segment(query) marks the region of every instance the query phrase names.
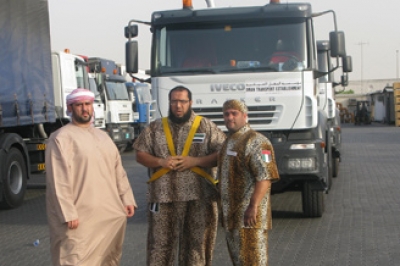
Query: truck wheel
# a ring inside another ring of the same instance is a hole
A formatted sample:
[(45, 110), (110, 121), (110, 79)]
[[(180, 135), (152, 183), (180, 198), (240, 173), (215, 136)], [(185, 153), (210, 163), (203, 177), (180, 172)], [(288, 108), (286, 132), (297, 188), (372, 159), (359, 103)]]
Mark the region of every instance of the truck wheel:
[(329, 190), (331, 189), (333, 182), (333, 159), (334, 157), (332, 153), (328, 151), (328, 169), (328, 175), (327, 182), (328, 182), (327, 186)]
[(26, 191), (27, 179), (27, 174), (25, 162), (23, 156), (19, 150), (15, 148), (11, 148), (9, 152), (1, 162), (0, 169), (1, 176), (2, 180), (2, 198), (0, 202), (0, 209), (8, 209), (15, 208), (19, 206), (23, 203), (24, 196)]
[(305, 182), (303, 186), (302, 195), (302, 202), (303, 212), (304, 216), (309, 217), (321, 217), (324, 211), (324, 195), (323, 191), (311, 189), (311, 185), (309, 182)]
[(326, 136), (327, 142), (327, 146), (325, 151), (327, 154), (327, 178), (326, 180), (327, 184), (326, 184), (329, 191), (331, 189), (333, 181), (333, 160), (334, 156), (332, 152), (331, 142), (330, 139), (331, 139), (329, 134), (327, 131)]
[(333, 177), (337, 177), (338, 175), (339, 169), (339, 165), (340, 161), (339, 157), (332, 156), (332, 173)]

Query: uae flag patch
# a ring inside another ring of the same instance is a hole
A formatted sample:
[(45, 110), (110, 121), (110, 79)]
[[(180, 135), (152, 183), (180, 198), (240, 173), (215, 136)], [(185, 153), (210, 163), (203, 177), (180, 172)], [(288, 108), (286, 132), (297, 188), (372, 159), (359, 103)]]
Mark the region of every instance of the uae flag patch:
[(262, 150), (262, 158), (264, 162), (271, 162), (272, 158), (271, 155), (271, 151), (269, 150)]

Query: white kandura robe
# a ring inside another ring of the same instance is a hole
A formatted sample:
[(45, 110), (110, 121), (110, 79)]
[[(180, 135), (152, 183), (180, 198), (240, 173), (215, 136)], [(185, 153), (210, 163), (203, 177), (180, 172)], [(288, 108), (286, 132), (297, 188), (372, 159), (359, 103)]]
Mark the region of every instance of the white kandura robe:
[[(128, 178), (122, 164), (118, 149), (106, 133), (93, 127), (83, 128), (70, 123), (53, 133), (48, 140), (46, 151), (46, 180), (47, 184), (46, 199), (47, 214), (50, 231), (51, 252), (53, 265), (86, 265), (90, 266), (105, 265), (119, 265), (122, 252), (122, 248), (127, 220), (124, 206), (136, 204)], [(66, 222), (79, 219), (79, 225), (77, 229), (69, 229)]]

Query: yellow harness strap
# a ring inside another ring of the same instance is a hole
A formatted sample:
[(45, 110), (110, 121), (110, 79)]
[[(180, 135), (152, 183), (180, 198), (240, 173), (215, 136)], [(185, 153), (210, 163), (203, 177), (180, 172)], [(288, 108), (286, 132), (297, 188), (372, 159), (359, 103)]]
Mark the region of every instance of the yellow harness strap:
[[(185, 144), (184, 148), (182, 152), (182, 156), (187, 156), (189, 152), (194, 136), (200, 124), (202, 117), (200, 116), (196, 116), (193, 123), (187, 138)], [(167, 117), (163, 117), (162, 120), (163, 127), (166, 138), (169, 151), (172, 156), (176, 156), (175, 148), (173, 142), (172, 135), (169, 126)], [(215, 185), (218, 181), (216, 180), (210, 175), (199, 167), (194, 167), (189, 170), (196, 173), (205, 178)], [(152, 182), (156, 180), (170, 171), (172, 169), (166, 168), (162, 168), (153, 174), (148, 181), (148, 183)]]

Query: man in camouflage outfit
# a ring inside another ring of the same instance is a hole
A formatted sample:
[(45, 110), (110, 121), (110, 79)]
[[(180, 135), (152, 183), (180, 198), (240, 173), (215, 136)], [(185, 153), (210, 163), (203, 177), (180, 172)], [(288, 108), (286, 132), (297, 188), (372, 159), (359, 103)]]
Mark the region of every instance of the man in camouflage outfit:
[(252, 130), (247, 123), (247, 108), (244, 103), (237, 100), (227, 100), (223, 106), (223, 114), (226, 126), (230, 133), (219, 153), (218, 164), (219, 187), (221, 196), (222, 220), (226, 233), (226, 238), (231, 259), (235, 266), (247, 266), (268, 265), (268, 231), (272, 226), (270, 190), (271, 183), (279, 179), (273, 148), (269, 140), (263, 135)]
[(196, 115), (191, 109), (192, 99), (190, 90), (182, 86), (178, 86), (170, 91), (169, 98), (170, 107), (169, 116), (152, 122), (140, 135), (134, 145), (137, 155), (137, 161), (150, 169), (151, 176), (149, 181), (148, 192), (149, 209), (148, 216), (147, 265), (173, 266), (178, 245), (179, 247), (179, 266), (207, 266), (211, 264), (217, 229), (218, 213), (217, 201), (218, 193), (215, 186), (216, 182), (212, 175), (212, 167), (217, 166), (217, 155), (226, 135), (211, 121)]

